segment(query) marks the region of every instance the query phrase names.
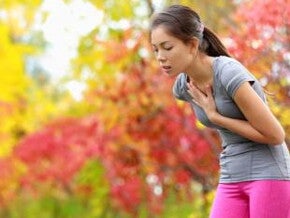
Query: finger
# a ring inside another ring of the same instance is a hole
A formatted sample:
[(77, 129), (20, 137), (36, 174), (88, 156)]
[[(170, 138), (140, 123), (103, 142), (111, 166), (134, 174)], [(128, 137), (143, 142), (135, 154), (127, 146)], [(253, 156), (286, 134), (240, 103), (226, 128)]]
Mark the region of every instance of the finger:
[(190, 84), (195, 87), (195, 85), (192, 80), (190, 80)]
[(194, 96), (195, 91), (194, 88), (190, 85), (192, 84), (187, 83), (187, 89), (188, 87), (187, 91), (193, 98)]
[(188, 93), (191, 97), (191, 101), (195, 104), (199, 106), (200, 106), (200, 104), (196, 99), (195, 97), (190, 90), (187, 90)]
[(206, 88), (206, 95), (209, 97), (213, 97), (212, 88), (212, 87), (208, 85)]
[(195, 101), (198, 101), (200, 98), (200, 94), (196, 88), (190, 87), (189, 88), (187, 91), (191, 97), (195, 99)]
[(193, 84), (191, 83), (187, 83), (187, 87), (189, 88), (192, 93), (197, 94), (201, 93), (199, 89)]
[(195, 98), (194, 94), (190, 91), (192, 90), (187, 90), (187, 93), (193, 98)]
[(193, 95), (190, 91), (191, 90), (187, 90), (187, 91), (192, 98), (191, 99), (192, 102), (199, 106), (201, 105), (197, 102), (199, 101), (196, 101)]
[(187, 83), (187, 87), (190, 89), (193, 89), (194, 88), (192, 84), (191, 83)]
[(191, 99), (192, 102), (200, 107), (202, 106), (198, 103), (198, 102), (193, 99)]

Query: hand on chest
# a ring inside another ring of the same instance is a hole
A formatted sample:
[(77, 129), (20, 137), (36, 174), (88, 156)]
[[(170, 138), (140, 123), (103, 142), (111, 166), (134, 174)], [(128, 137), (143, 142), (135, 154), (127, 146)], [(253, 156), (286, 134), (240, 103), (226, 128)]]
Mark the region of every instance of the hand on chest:
[[(236, 119), (245, 119), (244, 115), (242, 113), (236, 104), (231, 97), (227, 94), (226, 90), (222, 87), (215, 87), (214, 92), (214, 99), (216, 106), (217, 111), (222, 115), (228, 117)], [(211, 127), (217, 127), (217, 126), (211, 123), (208, 118), (206, 114), (202, 108), (192, 102), (193, 103), (190, 103), (192, 108), (194, 111), (199, 121), (206, 126)]]

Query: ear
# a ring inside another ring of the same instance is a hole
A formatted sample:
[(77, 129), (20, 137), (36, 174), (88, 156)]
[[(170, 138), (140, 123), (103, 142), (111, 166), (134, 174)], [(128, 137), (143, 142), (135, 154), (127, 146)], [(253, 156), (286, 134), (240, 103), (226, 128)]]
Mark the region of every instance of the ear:
[(198, 50), (199, 45), (199, 41), (198, 38), (194, 37), (189, 41), (190, 51), (190, 53), (195, 54), (196, 54), (196, 53)]

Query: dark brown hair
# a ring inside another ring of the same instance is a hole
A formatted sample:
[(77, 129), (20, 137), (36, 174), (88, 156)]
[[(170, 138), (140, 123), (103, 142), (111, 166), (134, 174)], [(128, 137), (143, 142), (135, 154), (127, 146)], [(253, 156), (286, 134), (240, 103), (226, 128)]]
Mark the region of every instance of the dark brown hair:
[(230, 57), (230, 56), (227, 50), (215, 33), (208, 28), (203, 25), (199, 16), (195, 11), (190, 8), (186, 6), (180, 5), (173, 5), (166, 8), (162, 11), (153, 15), (150, 26), (150, 34), (153, 29), (161, 25), (165, 26), (169, 34), (181, 40), (185, 43), (189, 42), (193, 37), (198, 38), (200, 42), (199, 49), (208, 55), (216, 57), (222, 55)]

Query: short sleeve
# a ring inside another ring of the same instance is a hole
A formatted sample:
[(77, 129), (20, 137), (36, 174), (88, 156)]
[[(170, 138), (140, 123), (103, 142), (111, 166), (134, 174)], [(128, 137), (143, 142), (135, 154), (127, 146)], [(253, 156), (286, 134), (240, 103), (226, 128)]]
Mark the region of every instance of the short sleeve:
[(241, 64), (238, 62), (231, 62), (226, 64), (222, 69), (220, 74), (220, 78), (221, 82), (229, 96), (233, 97), (237, 89), (245, 82), (250, 82), (251, 86), (256, 80), (255, 77)]
[(172, 89), (174, 97), (180, 100), (186, 101), (190, 101), (191, 99), (191, 97), (187, 91), (186, 80), (186, 75), (183, 73), (182, 73), (178, 75), (175, 81)]

